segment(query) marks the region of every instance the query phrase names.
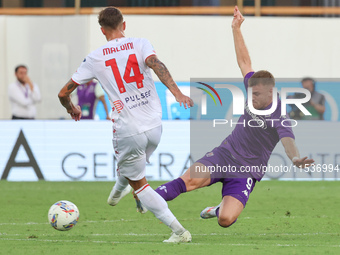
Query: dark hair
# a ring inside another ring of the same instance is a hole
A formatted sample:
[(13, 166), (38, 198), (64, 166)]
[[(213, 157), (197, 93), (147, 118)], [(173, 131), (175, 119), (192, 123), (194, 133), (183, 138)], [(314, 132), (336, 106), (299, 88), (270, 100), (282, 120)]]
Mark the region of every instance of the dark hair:
[(311, 81), (313, 85), (313, 90), (315, 90), (315, 80), (313, 78), (309, 77), (306, 77), (302, 79), (301, 82), (302, 83), (307, 81)]
[(21, 68), (25, 68), (27, 70), (29, 69), (24, 65), (18, 65), (15, 69), (15, 73), (17, 73), (18, 69)]
[(118, 8), (112, 7), (107, 7), (100, 12), (98, 17), (98, 21), (101, 26), (105, 28), (109, 28), (115, 30), (123, 21), (123, 16), (121, 12)]
[(275, 79), (273, 75), (269, 72), (265, 70), (261, 70), (259, 71), (254, 73), (248, 82), (248, 86), (251, 87), (255, 86), (259, 84), (275, 86)]

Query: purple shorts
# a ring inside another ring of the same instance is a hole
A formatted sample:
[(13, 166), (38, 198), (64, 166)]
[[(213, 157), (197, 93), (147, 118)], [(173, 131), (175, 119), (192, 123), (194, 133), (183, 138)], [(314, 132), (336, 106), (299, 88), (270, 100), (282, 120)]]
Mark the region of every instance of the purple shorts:
[[(229, 151), (224, 148), (217, 147), (196, 162), (203, 164), (207, 167), (211, 166), (218, 170), (218, 165), (221, 171), (213, 171), (210, 176), (211, 180), (210, 185), (221, 181), (223, 185), (222, 190), (222, 197), (227, 196), (231, 196), (237, 199), (245, 206), (249, 198), (250, 193), (253, 191), (256, 181), (250, 174), (242, 174), (233, 172), (236, 168), (236, 171), (240, 169), (240, 165), (232, 155)], [(229, 171), (223, 172), (221, 169), (224, 167), (227, 171), (229, 168)]]

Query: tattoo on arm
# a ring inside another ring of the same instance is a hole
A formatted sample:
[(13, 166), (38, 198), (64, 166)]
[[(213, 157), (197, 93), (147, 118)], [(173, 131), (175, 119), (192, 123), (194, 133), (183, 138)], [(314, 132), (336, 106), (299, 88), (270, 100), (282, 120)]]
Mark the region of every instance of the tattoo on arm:
[(154, 70), (155, 74), (158, 76), (160, 80), (164, 85), (168, 87), (171, 92), (177, 92), (178, 88), (166, 66), (158, 59), (156, 55), (152, 55), (146, 59), (146, 63), (150, 68)]
[(73, 82), (69, 82), (67, 88), (68, 91), (71, 91), (69, 90), (73, 91), (76, 87), (77, 85)]
[(73, 104), (71, 101), (71, 99), (70, 94), (77, 88), (78, 84), (74, 83), (71, 79), (61, 90), (58, 95), (60, 101), (63, 106), (68, 110), (72, 109), (73, 105)]

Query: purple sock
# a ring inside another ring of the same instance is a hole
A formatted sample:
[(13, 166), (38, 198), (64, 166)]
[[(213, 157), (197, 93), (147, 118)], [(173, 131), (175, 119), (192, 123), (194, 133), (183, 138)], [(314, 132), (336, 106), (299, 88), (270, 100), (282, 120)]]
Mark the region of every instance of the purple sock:
[(219, 215), (219, 211), (220, 207), (218, 207), (215, 212), (218, 219)]
[(156, 189), (155, 191), (167, 201), (171, 201), (172, 200), (182, 193), (187, 192), (186, 187), (184, 181), (180, 178), (178, 178), (174, 180), (167, 183), (163, 184)]

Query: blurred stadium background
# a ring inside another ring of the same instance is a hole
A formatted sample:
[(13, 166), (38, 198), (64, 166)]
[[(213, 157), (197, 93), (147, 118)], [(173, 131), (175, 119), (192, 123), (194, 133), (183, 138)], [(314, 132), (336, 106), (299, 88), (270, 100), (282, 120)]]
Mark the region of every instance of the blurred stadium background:
[[(340, 162), (339, 136), (340, 86), (340, 51), (338, 30), (340, 26), (340, 1), (296, 0), (213, 0), (209, 1), (189, 0), (116, 0), (0, 0), (0, 124), (0, 175), (2, 179), (24, 181), (43, 179), (51, 181), (85, 180), (90, 181), (115, 180), (115, 164), (111, 142), (111, 121), (60, 121), (69, 118), (57, 97), (59, 90), (68, 80), (88, 53), (105, 43), (97, 22), (97, 15), (102, 7), (112, 5), (120, 7), (127, 23), (126, 36), (149, 38), (159, 57), (167, 66), (175, 79), (184, 91), (189, 91), (190, 78), (240, 78), (241, 74), (236, 62), (231, 29), (233, 6), (238, 4), (247, 18), (242, 28), (255, 70), (267, 69), (282, 81), (289, 80), (295, 86), (299, 88), (301, 77), (310, 76), (316, 79), (317, 90), (326, 96), (325, 121), (301, 121), (295, 130), (301, 155), (313, 157), (318, 164), (327, 164), (336, 167)], [(155, 77), (158, 93), (162, 102), (164, 133), (160, 146), (152, 157), (147, 173), (150, 180), (168, 180), (178, 177), (194, 159), (190, 153), (190, 124), (187, 111), (183, 111), (168, 95), (167, 89)], [(19, 64), (28, 65), (30, 78), (39, 85), (42, 95), (42, 101), (38, 106), (37, 121), (11, 121), (11, 112), (7, 92), (8, 85), (15, 80), (14, 69)], [(307, 180), (338, 179), (338, 171), (327, 173), (279, 173), (265, 176), (268, 179), (302, 179)], [(270, 162), (275, 165), (290, 165), (280, 143), (274, 152)], [(97, 119), (105, 119), (103, 107), (99, 105)], [(227, 117), (231, 102), (219, 112)], [(219, 136), (216, 140), (216, 145), (224, 138)], [(232, 128), (227, 128), (224, 135), (231, 132)]]

